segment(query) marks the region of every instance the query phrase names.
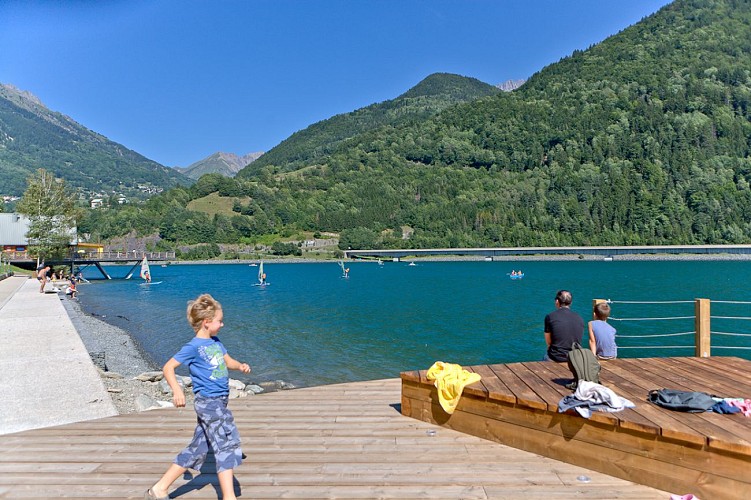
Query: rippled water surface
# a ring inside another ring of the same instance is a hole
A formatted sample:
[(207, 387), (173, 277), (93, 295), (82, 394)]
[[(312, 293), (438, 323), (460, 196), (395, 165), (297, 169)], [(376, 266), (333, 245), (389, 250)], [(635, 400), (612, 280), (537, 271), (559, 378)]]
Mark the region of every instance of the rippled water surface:
[[(283, 379), (301, 386), (370, 379), (397, 377), (400, 371), (428, 368), (436, 359), (467, 365), (489, 363), (539, 360), (544, 352), (543, 319), (554, 307), (555, 291), (565, 287), (574, 293), (573, 309), (589, 320), (593, 298), (613, 299), (613, 325), (618, 329), (620, 354), (625, 357), (692, 355), (693, 335), (640, 338), (634, 336), (693, 332), (694, 298), (751, 303), (751, 292), (747, 284), (751, 263), (734, 261), (574, 261), (474, 262), (424, 262), (412, 267), (404, 263), (350, 262), (350, 278), (343, 279), (337, 263), (284, 264), (265, 263), (269, 287), (255, 287), (257, 268), (243, 264), (151, 266), (153, 279), (162, 283), (145, 286), (137, 279), (98, 280), (80, 287), (83, 308), (132, 333), (156, 363), (162, 364), (194, 335), (185, 318), (186, 303), (201, 293), (211, 293), (224, 306), (225, 326), (219, 336), (234, 358), (251, 363), (253, 381)], [(727, 317), (712, 320), (712, 331), (731, 333), (751, 332), (750, 321), (738, 318), (751, 317), (751, 305), (712, 302), (712, 315)], [(713, 345), (751, 346), (747, 337), (713, 335)], [(751, 350), (714, 350), (714, 354), (749, 357)], [(113, 278), (124, 277), (131, 267), (107, 267)], [(508, 278), (511, 269), (522, 269), (526, 275), (521, 281)], [(83, 271), (88, 278), (99, 278), (96, 268)], [(644, 304), (653, 301), (676, 301), (670, 304)], [(640, 318), (667, 318), (646, 322)], [(667, 350), (650, 346), (677, 346)]]

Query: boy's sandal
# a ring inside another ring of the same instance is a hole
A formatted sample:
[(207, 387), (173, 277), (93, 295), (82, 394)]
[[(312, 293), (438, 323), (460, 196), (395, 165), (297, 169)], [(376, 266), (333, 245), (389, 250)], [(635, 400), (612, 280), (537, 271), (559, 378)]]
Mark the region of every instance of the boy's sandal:
[(169, 500), (169, 496), (159, 497), (156, 496), (151, 489), (150, 487), (146, 492), (144, 496), (144, 500)]

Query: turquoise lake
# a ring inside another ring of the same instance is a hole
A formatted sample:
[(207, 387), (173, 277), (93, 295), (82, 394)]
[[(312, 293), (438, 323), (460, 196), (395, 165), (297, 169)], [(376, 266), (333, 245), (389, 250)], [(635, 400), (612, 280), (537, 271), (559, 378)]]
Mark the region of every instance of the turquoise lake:
[[(402, 370), (427, 369), (436, 360), (466, 365), (540, 360), (544, 352), (543, 317), (554, 308), (555, 291), (564, 288), (573, 291), (573, 308), (589, 321), (593, 298), (612, 299), (612, 323), (618, 330), (619, 357), (693, 355), (693, 335), (640, 338), (636, 336), (693, 332), (694, 298), (712, 299), (712, 332), (743, 334), (751, 333), (751, 304), (722, 302), (751, 302), (751, 290), (748, 285), (751, 261), (585, 261), (465, 262), (421, 262), (414, 266), (403, 263), (350, 262), (350, 278), (343, 279), (337, 263), (264, 263), (269, 287), (255, 287), (257, 268), (244, 264), (150, 266), (153, 279), (162, 283), (144, 286), (139, 279), (94, 280), (79, 287), (81, 304), (86, 311), (130, 332), (156, 364), (161, 365), (194, 335), (185, 317), (186, 301), (208, 292), (223, 304), (225, 326), (219, 336), (234, 358), (248, 362), (254, 371), (247, 377), (235, 372), (234, 377), (258, 382), (282, 379), (299, 387), (341, 382), (397, 377)], [(712, 334), (713, 354), (751, 358), (751, 343), (751, 337)], [(106, 268), (113, 278), (123, 278), (131, 267), (113, 266)], [(511, 280), (508, 273), (517, 268), (525, 272), (523, 280)], [(83, 270), (87, 278), (102, 278), (95, 268)], [(641, 318), (671, 318), (645, 321)]]

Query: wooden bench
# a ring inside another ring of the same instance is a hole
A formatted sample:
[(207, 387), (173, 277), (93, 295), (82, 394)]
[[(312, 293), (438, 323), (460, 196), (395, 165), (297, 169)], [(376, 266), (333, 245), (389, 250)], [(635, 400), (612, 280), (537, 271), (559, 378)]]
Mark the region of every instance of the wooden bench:
[(751, 419), (740, 414), (688, 413), (667, 410), (645, 401), (649, 390), (663, 387), (705, 392), (722, 397), (751, 397), (751, 361), (733, 357), (692, 358), (663, 358), (616, 359), (602, 362), (601, 383), (636, 404), (634, 408), (615, 413), (594, 412), (588, 420), (573, 412), (558, 413), (558, 401), (572, 392), (564, 386), (572, 377), (566, 365), (552, 362), (530, 362), (464, 367), (483, 376), (481, 381), (466, 387), (454, 415), (447, 415), (439, 405), (435, 388), (425, 376), (427, 370), (402, 372), (402, 413), (408, 416), (642, 484), (677, 493), (693, 493), (702, 498), (751, 498)]

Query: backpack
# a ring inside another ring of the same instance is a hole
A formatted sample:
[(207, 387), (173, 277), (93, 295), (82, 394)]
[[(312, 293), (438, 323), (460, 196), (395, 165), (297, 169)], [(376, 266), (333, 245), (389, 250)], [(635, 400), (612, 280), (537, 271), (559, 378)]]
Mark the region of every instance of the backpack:
[(665, 408), (678, 411), (695, 412), (705, 412), (717, 403), (708, 393), (687, 391), (663, 388), (658, 390), (650, 390), (648, 400), (653, 403)]
[(565, 386), (570, 389), (576, 389), (579, 380), (583, 380), (600, 384), (599, 376), (601, 368), (600, 364), (595, 355), (590, 349), (583, 348), (578, 342), (574, 342), (571, 350), (568, 354), (567, 364), (569, 368), (574, 376), (574, 380)]

